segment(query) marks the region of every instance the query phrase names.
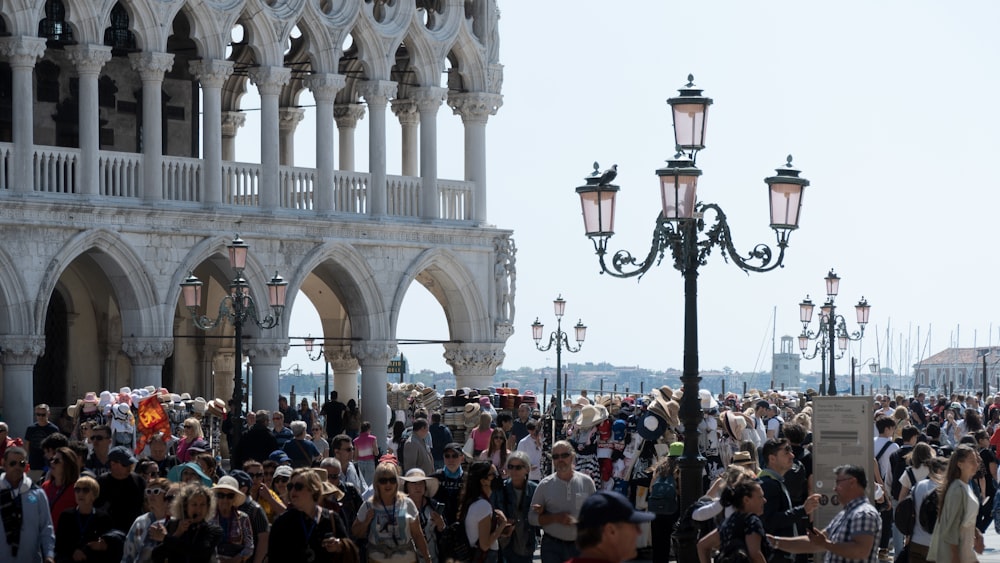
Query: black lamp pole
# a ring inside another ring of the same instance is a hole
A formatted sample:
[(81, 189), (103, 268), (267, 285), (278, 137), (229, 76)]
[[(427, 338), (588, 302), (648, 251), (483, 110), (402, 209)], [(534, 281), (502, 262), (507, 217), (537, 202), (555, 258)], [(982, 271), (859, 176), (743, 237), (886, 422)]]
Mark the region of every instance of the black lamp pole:
[(325, 366), (324, 377), (324, 398), (321, 404), (325, 404), (330, 401), (329, 361), (325, 354), (325, 349), (321, 346), (315, 357), (312, 356), (312, 351), (315, 343), (315, 339), (309, 335), (304, 340), (307, 356), (312, 361), (316, 361), (323, 357)]
[[(822, 306), (818, 329), (816, 334), (809, 329), (814, 307), (808, 296), (800, 305), (800, 321), (804, 328), (799, 337), (799, 346), (804, 358), (811, 359), (815, 357), (815, 351), (810, 357), (806, 352), (810, 340), (818, 340), (817, 346), (825, 349), (829, 358), (829, 384), (825, 394), (832, 396), (837, 395), (835, 360), (841, 358), (850, 341), (860, 341), (863, 337), (865, 327), (868, 322), (871, 307), (863, 296), (855, 307), (859, 330), (852, 333), (848, 331), (845, 318), (837, 314), (835, 300), (839, 291), (839, 277), (832, 268), (825, 279), (826, 284), (827, 300)], [(839, 356), (835, 347), (839, 347), (841, 353)]]
[(547, 345), (541, 346), (544, 330), (544, 326), (537, 317), (532, 326), (532, 336), (536, 344), (537, 349), (544, 352), (550, 350), (554, 345), (556, 350), (556, 393), (557, 403), (553, 416), (557, 426), (553, 433), (553, 440), (557, 439), (557, 432), (561, 432), (563, 382), (561, 366), (561, 355), (563, 348), (572, 353), (579, 352), (585, 339), (587, 327), (580, 320), (574, 327), (574, 334), (577, 345), (576, 349), (570, 345), (568, 335), (561, 328), (561, 320), (565, 311), (566, 302), (560, 295), (553, 301), (555, 315), (557, 319), (557, 330), (551, 333)]
[(201, 304), (203, 283), (192, 273), (180, 284), (185, 305), (192, 317), (194, 325), (203, 330), (212, 330), (225, 320), (233, 324), (235, 343), (235, 363), (234, 386), (232, 401), (234, 411), (230, 413), (233, 424), (232, 448), (236, 449), (241, 438), (244, 420), (242, 408), (243, 398), (243, 374), (242, 369), (243, 347), (243, 326), (248, 320), (263, 329), (270, 329), (278, 326), (285, 304), (285, 298), (288, 284), (277, 274), (267, 283), (269, 302), (272, 314), (260, 319), (257, 309), (257, 305), (249, 290), (249, 284), (243, 276), (249, 247), (237, 234), (228, 246), (230, 264), (236, 273), (229, 285), (229, 293), (220, 301), (218, 315), (214, 320), (197, 312)]
[[(810, 183), (791, 165), (791, 156), (775, 176), (766, 178), (771, 206), (771, 227), (776, 232), (777, 255), (766, 244), (758, 244), (743, 258), (734, 247), (726, 215), (718, 205), (696, 201), (697, 180), (702, 171), (695, 166), (696, 153), (704, 148), (705, 116), (712, 99), (703, 96), (689, 75), (687, 85), (680, 89), (680, 95), (668, 100), (673, 112), (673, 126), (678, 154), (668, 161), (667, 167), (657, 170), (661, 186), (662, 209), (655, 220), (652, 245), (645, 259), (639, 260), (626, 250), (616, 251), (607, 263), (607, 244), (614, 231), (615, 198), (620, 187), (609, 183), (615, 178), (617, 165), (601, 174), (596, 163), (585, 185), (575, 189), (581, 198), (586, 234), (592, 241), (603, 273), (622, 278), (642, 276), (670, 252), (674, 267), (683, 275), (685, 301), (684, 326), (683, 393), (679, 415), (684, 428), (684, 452), (679, 461), (681, 476), (681, 510), (692, 504), (703, 494), (702, 475), (704, 460), (700, 455), (698, 445), (698, 429), (702, 416), (699, 399), (700, 378), (698, 353), (697, 288), (698, 267), (705, 264), (713, 247), (718, 246), (724, 258), (746, 272), (768, 272), (782, 265), (790, 233), (797, 228), (803, 190)], [(697, 559), (695, 535), (676, 536), (679, 548), (678, 561), (693, 561)], [(713, 213), (715, 222), (709, 226), (705, 219), (705, 212)]]

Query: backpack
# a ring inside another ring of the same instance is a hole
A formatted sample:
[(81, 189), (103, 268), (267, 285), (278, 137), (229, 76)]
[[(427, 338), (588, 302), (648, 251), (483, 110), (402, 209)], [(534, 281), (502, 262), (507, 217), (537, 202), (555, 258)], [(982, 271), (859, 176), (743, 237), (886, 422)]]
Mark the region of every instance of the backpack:
[(455, 522), (446, 526), (438, 535), (438, 541), (439, 555), (442, 561), (449, 559), (456, 561), (471, 561), (474, 553), (472, 547), (468, 541), (463, 522)]
[(804, 503), (808, 495), (808, 477), (805, 465), (800, 460), (795, 459), (791, 467), (783, 476), (784, 483), (793, 506), (798, 506)]
[[(915, 503), (913, 495), (914, 484), (905, 498), (900, 500), (895, 509), (894, 516), (894, 521), (897, 528), (904, 536), (911, 536), (915, 527), (916, 516)], [(911, 483), (914, 481), (914, 475), (910, 467), (905, 470), (910, 477)]]
[(919, 515), (919, 522), (921, 527), (929, 533), (933, 532), (938, 516), (939, 505), (938, 498), (938, 490), (935, 486), (925, 497), (920, 504)]
[[(907, 464), (904, 458), (906, 454), (912, 451), (912, 447), (902, 447), (890, 456), (890, 464), (892, 481), (890, 490), (893, 501), (898, 498), (901, 491), (901, 486), (900, 478), (907, 469)], [(911, 487), (916, 485), (911, 483)]]
[(648, 510), (655, 514), (672, 515), (677, 513), (679, 509), (676, 482), (673, 476), (662, 476), (655, 481), (652, 485), (647, 499), (648, 503)]
[(704, 498), (700, 498), (682, 511), (674, 526), (674, 532), (672, 541), (676, 542), (678, 537), (684, 534), (693, 532), (699, 539), (712, 531), (717, 526), (713, 519), (701, 522), (693, 520), (693, 512), (697, 509), (712, 503), (712, 501)]

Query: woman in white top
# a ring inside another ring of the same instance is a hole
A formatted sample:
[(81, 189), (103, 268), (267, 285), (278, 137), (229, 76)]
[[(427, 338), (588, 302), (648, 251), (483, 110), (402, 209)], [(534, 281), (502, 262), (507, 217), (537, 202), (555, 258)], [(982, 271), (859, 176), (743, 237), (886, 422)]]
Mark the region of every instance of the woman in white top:
[(910, 563), (926, 563), (929, 546), (931, 539), (931, 533), (921, 525), (920, 518), (921, 507), (924, 499), (935, 490), (940, 487), (947, 464), (947, 459), (934, 457), (923, 465), (928, 471), (928, 478), (918, 481), (912, 491), (915, 515), (914, 528), (908, 544)]
[(495, 509), (489, 501), (493, 483), (500, 475), (490, 461), (477, 461), (471, 465), (466, 473), (459, 513), (459, 521), (463, 522), (470, 545), (486, 554), (481, 563), (497, 563), (499, 553), (499, 538), (510, 534), (512, 529), (502, 511)]
[(900, 478), (901, 489), (897, 501), (906, 498), (910, 490), (915, 484), (929, 476), (930, 469), (929, 464), (931, 460), (935, 459), (935, 452), (927, 443), (919, 443), (914, 446), (912, 451), (903, 457), (908, 466)]

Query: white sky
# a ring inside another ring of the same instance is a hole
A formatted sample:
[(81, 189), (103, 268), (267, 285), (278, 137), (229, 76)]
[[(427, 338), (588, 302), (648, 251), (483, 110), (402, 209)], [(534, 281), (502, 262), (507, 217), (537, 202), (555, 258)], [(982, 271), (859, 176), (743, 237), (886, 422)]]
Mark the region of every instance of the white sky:
[[(560, 293), (567, 299), (567, 329), (580, 318), (590, 329), (581, 353), (564, 356), (564, 362), (600, 361), (658, 369), (683, 367), (683, 279), (667, 260), (639, 281), (601, 276), (591, 242), (583, 236), (578, 196), (574, 192), (597, 159), (603, 168), (619, 164), (618, 232), (608, 247), (646, 255), (659, 203), (656, 170), (672, 152), (673, 138), (666, 99), (674, 95), (689, 73), (715, 102), (710, 111), (706, 150), (699, 154), (699, 200), (720, 204), (728, 214), (737, 248), (744, 252), (760, 242), (772, 244), (764, 179), (791, 154), (811, 185), (806, 191), (800, 230), (793, 233), (783, 270), (748, 276), (713, 251), (698, 280), (701, 369), (770, 370), (772, 314), (777, 313), (776, 336), (799, 334), (798, 304), (808, 293), (818, 305), (825, 299), (823, 278), (832, 266), (842, 278), (838, 309), (855, 329), (853, 305), (864, 295), (872, 306), (871, 321), (861, 348), (851, 350), (861, 361), (877, 354), (876, 334), (884, 365), (887, 331), (891, 335), (894, 371), (944, 348), (957, 338), (960, 346), (1000, 344), (1000, 322), (995, 323), (996, 267), (992, 258), (998, 199), (995, 169), (999, 116), (1000, 4), (987, 0), (959, 2), (846, 0), (840, 3), (646, 0), (623, 3), (583, 0), (569, 3), (508, 0), (500, 2), (501, 61), (505, 66), (504, 105), (488, 124), (489, 222), (513, 230), (518, 249), (515, 333), (507, 343), (505, 368), (554, 366), (556, 354), (536, 351), (529, 326), (538, 315), (550, 330), (556, 326), (551, 301)], [(448, 338), (444, 313), (423, 288), (416, 284), (403, 303), (398, 338)], [(439, 118), (440, 177), (462, 178), (462, 122), (443, 106)], [(440, 346), (405, 346), (411, 369), (448, 370)], [(304, 298), (294, 308), (290, 335), (321, 334), (314, 309)], [(297, 134), (297, 165), (312, 166), (312, 133), (309, 114)], [(390, 113), (389, 173), (399, 172), (398, 123)], [(367, 170), (367, 119), (359, 122), (357, 169)], [(295, 347), (283, 365), (323, 371)], [(819, 370), (819, 358), (803, 362), (802, 371)], [(255, 133), (252, 115), (241, 135)], [(849, 370), (844, 358), (837, 373)]]

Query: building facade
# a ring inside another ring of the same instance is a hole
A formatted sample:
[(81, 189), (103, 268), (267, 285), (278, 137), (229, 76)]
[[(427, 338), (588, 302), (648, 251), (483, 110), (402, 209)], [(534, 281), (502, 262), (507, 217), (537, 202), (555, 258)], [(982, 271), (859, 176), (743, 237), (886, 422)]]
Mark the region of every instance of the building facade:
[[(486, 124), (502, 103), (496, 0), (131, 0), (113, 1), (13, 0), (0, 6), (0, 267), (0, 362), (4, 416), (16, 435), (31, 422), (32, 404), (66, 405), (89, 391), (151, 385), (208, 397), (230, 397), (237, 362), (252, 366), (251, 390), (261, 409), (275, 406), (279, 365), (295, 339), (286, 322), (294, 301), (306, 296), (315, 306), (323, 323), (323, 348), (342, 396), (353, 396), (358, 368), (362, 373), (362, 408), (375, 429), (384, 428), (386, 365), (397, 352), (394, 327), (408, 288), (414, 281), (426, 287), (444, 309), (452, 341), (442, 346), (459, 385), (482, 386), (490, 383), (512, 330), (516, 268), (512, 233), (487, 223)], [(233, 280), (225, 246), (237, 232), (251, 247), (245, 276), (255, 298), (266, 305), (266, 283), (277, 270), (290, 283), (282, 323), (269, 331), (247, 326), (243, 358), (234, 358), (233, 325), (225, 322), (209, 332), (197, 329), (182, 302), (179, 284), (192, 272), (205, 283), (200, 310), (213, 317)], [(461, 119), (464, 131), (464, 178), (438, 178), (437, 120)], [(315, 168), (294, 167), (294, 132), (305, 114), (297, 101), (307, 88), (315, 100)], [(239, 135), (248, 110), (240, 104), (250, 87), (259, 94), (260, 138)], [(400, 127), (402, 170), (387, 171), (386, 128)], [(369, 161), (364, 172), (355, 164), (355, 131), (361, 118), (367, 119)], [(241, 143), (259, 145), (259, 162), (235, 162), (236, 148)]]
[(780, 351), (772, 354), (772, 379), (774, 388), (779, 389), (799, 390), (801, 386), (800, 381), (801, 374), (800, 370), (801, 354), (795, 349), (793, 337), (786, 335), (781, 337), (780, 344)]

